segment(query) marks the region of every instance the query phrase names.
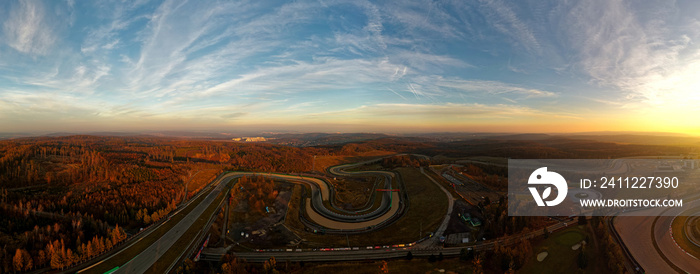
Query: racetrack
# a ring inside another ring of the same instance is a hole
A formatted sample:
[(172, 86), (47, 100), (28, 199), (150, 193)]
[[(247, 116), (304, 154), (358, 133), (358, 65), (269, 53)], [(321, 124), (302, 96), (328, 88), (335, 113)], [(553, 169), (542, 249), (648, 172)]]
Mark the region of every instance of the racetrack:
[(358, 230), (365, 229), (370, 226), (375, 226), (386, 221), (397, 213), (400, 205), (400, 196), (397, 192), (392, 192), (391, 206), (390, 206), (388, 211), (379, 217), (367, 221), (357, 222), (343, 222), (325, 218), (312, 209), (311, 205), (310, 198), (307, 198), (306, 211), (310, 219), (322, 226), (329, 228), (340, 230)]
[[(210, 186), (215, 188), (190, 212), (159, 239), (125, 264), (121, 266), (115, 273), (144, 273), (164, 255), (185, 233), (199, 218), (211, 218), (211, 216), (201, 216), (214, 202), (218, 196), (222, 193), (231, 180), (245, 176), (262, 176), (270, 178), (308, 185), (312, 190), (312, 197), (307, 199), (306, 208), (307, 214), (312, 221), (329, 229), (342, 230), (365, 229), (370, 226), (376, 226), (382, 224), (400, 212), (402, 194), (398, 192), (385, 192), (380, 207), (370, 213), (358, 215), (346, 215), (331, 211), (323, 205), (323, 201), (328, 201), (332, 192), (331, 186), (323, 180), (316, 178), (296, 175), (248, 172), (229, 172), (218, 177)], [(380, 176), (384, 176), (387, 188), (391, 188), (394, 173), (382, 171), (362, 171), (361, 175)], [(356, 173), (347, 173), (342, 170), (348, 165), (335, 169), (335, 175), (346, 176), (360, 175)], [(105, 262), (101, 261), (91, 267)], [(400, 189), (401, 184), (397, 184)]]
[[(626, 216), (622, 214), (615, 219), (615, 228), (629, 250), (634, 257), (644, 269), (647, 273), (671, 273), (681, 271), (689, 273), (700, 273), (700, 260), (687, 253), (678, 246), (672, 237), (670, 228), (674, 218), (674, 216), (679, 214), (685, 209), (679, 208), (674, 208), (668, 209), (673, 216), (665, 216), (653, 217), (655, 215), (660, 215), (660, 209), (650, 209), (648, 214), (652, 217), (640, 216)], [(688, 202), (687, 206), (692, 207), (700, 206), (700, 200)], [(674, 237), (682, 237), (679, 235), (674, 235)], [(664, 213), (668, 215), (669, 212)]]
[[(670, 230), (675, 215), (681, 214), (684, 210), (680, 208), (673, 208), (669, 210), (674, 216), (661, 216), (656, 220), (656, 224), (654, 228), (655, 239), (661, 252), (675, 265), (684, 271), (691, 273), (700, 273), (700, 260), (687, 253), (679, 247), (671, 235), (671, 230)], [(694, 201), (689, 203), (689, 206), (694, 207), (700, 206), (700, 201)], [(682, 235), (674, 235), (674, 237), (678, 237), (678, 240), (682, 240)]]
[[(375, 210), (366, 214), (341, 214), (326, 208), (323, 202), (329, 200), (330, 186), (326, 182), (317, 178), (280, 174), (268, 173), (232, 172), (237, 176), (263, 176), (271, 178), (310, 186), (312, 190), (312, 197), (307, 199), (305, 210), (311, 221), (332, 230), (344, 230), (365, 229), (369, 226), (373, 226), (385, 222), (397, 213), (401, 202), (401, 195), (397, 192), (386, 192), (384, 197), (382, 197), (381, 205)], [(377, 176), (377, 174), (388, 177), (387, 184), (391, 187), (391, 177), (394, 173), (379, 171), (366, 171), (362, 175), (372, 175)], [(351, 176), (356, 173), (347, 173), (340, 171), (334, 175)]]
[(614, 226), (626, 246), (632, 255), (647, 272), (652, 273), (675, 273), (676, 271), (663, 260), (654, 247), (651, 236), (652, 225), (655, 217), (637, 216), (626, 216), (622, 215), (615, 218)]

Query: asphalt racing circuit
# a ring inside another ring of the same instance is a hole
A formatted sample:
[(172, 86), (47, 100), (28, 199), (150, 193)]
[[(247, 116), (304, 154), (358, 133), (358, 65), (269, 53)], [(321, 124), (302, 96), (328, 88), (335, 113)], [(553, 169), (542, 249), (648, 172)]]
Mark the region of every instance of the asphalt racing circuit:
[[(221, 175), (199, 194), (204, 193), (211, 189), (208, 195), (190, 212), (161, 237), (135, 257), (122, 266), (112, 266), (115, 273), (144, 273), (166, 253), (204, 213), (222, 192), (229, 190), (236, 185), (230, 184), (232, 180), (245, 176), (261, 176), (308, 186), (311, 191), (311, 197), (306, 198), (304, 210), (309, 219), (315, 226), (319, 226), (330, 232), (337, 231), (347, 232), (358, 231), (368, 231), (387, 225), (400, 218), (405, 197), (403, 185), (396, 173), (385, 171), (364, 171), (350, 172), (345, 170), (378, 160), (333, 167), (328, 170), (334, 176), (370, 176), (382, 178), (385, 189), (395, 189), (399, 191), (386, 191), (373, 197), (381, 199), (380, 204), (377, 208), (372, 210), (373, 203), (368, 203), (367, 207), (351, 212), (335, 207), (333, 201), (333, 186), (326, 181), (320, 178), (310, 176), (272, 173), (240, 172), (228, 172)], [(114, 256), (118, 256), (121, 250), (108, 257), (83, 269), (79, 272), (87, 271)], [(132, 245), (147, 235), (157, 227), (152, 227), (138, 239), (134, 241)], [(192, 199), (188, 204), (195, 200), (199, 195)], [(323, 203), (328, 202), (330, 209)], [(217, 214), (213, 216), (203, 216), (210, 219)], [(183, 207), (172, 215), (181, 211)], [(169, 219), (159, 225), (165, 224)]]
[[(180, 259), (191, 255), (184, 246), (173, 247), (197, 221), (203, 218), (210, 221), (204, 228), (196, 228), (198, 235), (188, 241), (194, 242), (205, 234), (216, 213), (205, 214), (209, 208), (215, 207), (219, 197), (235, 187), (236, 179), (245, 176), (262, 176), (292, 183), (303, 185), (306, 193), (300, 207), (300, 220), (310, 228), (321, 228), (330, 233), (360, 233), (381, 228), (400, 218), (405, 211), (407, 195), (400, 174), (387, 171), (349, 171), (355, 167), (371, 163), (381, 159), (331, 167), (326, 171), (333, 176), (362, 176), (374, 177), (380, 188), (393, 190), (382, 192), (373, 192), (369, 202), (362, 208), (351, 211), (334, 206), (334, 187), (323, 178), (304, 174), (288, 174), (245, 172), (227, 172), (222, 174), (198, 194), (164, 220), (129, 239), (125, 246), (89, 263), (66, 271), (73, 273), (78, 272), (94, 273), (98, 269), (110, 269), (116, 273), (147, 273), (156, 263), (170, 265), (169, 271)], [(644, 210), (649, 212), (623, 212), (612, 218), (606, 218), (609, 226), (629, 260), (625, 264), (628, 272), (637, 273), (700, 273), (700, 259), (683, 250), (678, 243), (680, 235), (673, 235), (671, 227), (676, 217), (683, 210), (700, 209), (700, 196), (685, 198), (686, 205), (683, 209), (677, 208), (667, 209), (657, 208)], [(415, 242), (381, 246), (343, 247), (300, 249), (255, 250), (247, 252), (236, 252), (237, 257), (253, 262), (262, 262), (274, 256), (278, 260), (303, 261), (331, 261), (397, 258), (405, 256), (409, 250), (416, 256), (426, 256), (440, 252), (446, 255), (457, 255), (463, 247), (441, 247), (435, 237), (421, 239)], [(101, 265), (122, 252), (145, 238), (155, 230), (170, 221), (171, 217), (181, 213), (186, 208), (192, 208), (181, 220), (146, 248), (122, 265)], [(530, 232), (480, 242), (469, 248), (476, 250), (491, 250), (496, 245), (508, 245), (542, 235), (542, 230)], [(448, 223), (453, 198), (449, 192), (428, 176), (445, 194), (449, 202), (448, 211), (435, 235), (440, 236)], [(623, 173), (629, 170), (630, 166), (614, 160), (605, 171), (612, 173)], [(172, 248), (182, 253), (179, 257), (165, 263), (163, 255)], [(552, 232), (576, 224), (561, 222), (548, 227), (548, 231)], [(210, 259), (218, 258), (222, 255), (217, 252)]]

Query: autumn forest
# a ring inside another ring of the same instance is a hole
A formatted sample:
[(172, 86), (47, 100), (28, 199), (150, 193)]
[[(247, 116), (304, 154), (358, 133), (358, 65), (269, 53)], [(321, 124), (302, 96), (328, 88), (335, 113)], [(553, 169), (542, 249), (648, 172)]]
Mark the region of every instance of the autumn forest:
[[(388, 138), (344, 144), (297, 147), (258, 143), (154, 137), (109, 137), (78, 135), (80, 136), (23, 138), (0, 141), (0, 246), (0, 273), (21, 272), (36, 270), (63, 269), (100, 255), (151, 225), (164, 220), (182, 204), (195, 195), (224, 171), (251, 171), (292, 173), (311, 172), (315, 165), (313, 156), (354, 156), (374, 151), (386, 154), (404, 152), (418, 153), (435, 156), (430, 164), (435, 164), (449, 157), (488, 155), (537, 158), (596, 157), (615, 157), (662, 151), (669, 153), (683, 153), (687, 149), (656, 146), (631, 146), (575, 140), (516, 141), (488, 140), (465, 142), (431, 142), (423, 140)], [(409, 157), (394, 157), (383, 162), (383, 166), (423, 166), (429, 163)], [(470, 173), (498, 189), (504, 188), (504, 181), (468, 165)], [(275, 198), (271, 189), (251, 189), (251, 196), (258, 200)], [(488, 173), (502, 175), (503, 171), (496, 170)], [(271, 187), (271, 182), (260, 182), (264, 186)], [(496, 231), (496, 235), (513, 231)], [(262, 211), (262, 203), (254, 208)], [(315, 172), (323, 172), (316, 167)]]

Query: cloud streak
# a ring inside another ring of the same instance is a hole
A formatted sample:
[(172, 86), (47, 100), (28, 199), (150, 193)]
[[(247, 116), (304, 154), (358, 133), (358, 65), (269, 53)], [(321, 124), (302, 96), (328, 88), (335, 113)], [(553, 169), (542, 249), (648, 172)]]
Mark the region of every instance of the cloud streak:
[(44, 8), (40, 2), (24, 0), (12, 7), (6, 20), (3, 25), (4, 36), (8, 45), (18, 51), (23, 53), (43, 55), (47, 54), (51, 48), (56, 38), (49, 22), (46, 21), (46, 16)]
[[(634, 104), (641, 101), (649, 105), (663, 105), (676, 98), (683, 100), (697, 100), (693, 90), (700, 86), (697, 75), (697, 69), (700, 64), (700, 50), (695, 43), (700, 37), (697, 32), (685, 28), (685, 20), (680, 24), (670, 19), (676, 17), (679, 12), (676, 7), (670, 6), (655, 7), (646, 9), (638, 7), (636, 11), (625, 2), (619, 1), (606, 1), (579, 3), (570, 10), (570, 34), (571, 44), (576, 46), (579, 52), (581, 68), (590, 76), (593, 82), (599, 85), (617, 88), (625, 92), (630, 103)], [(649, 13), (654, 16), (641, 16), (645, 13)], [(698, 22), (695, 18), (690, 22)]]

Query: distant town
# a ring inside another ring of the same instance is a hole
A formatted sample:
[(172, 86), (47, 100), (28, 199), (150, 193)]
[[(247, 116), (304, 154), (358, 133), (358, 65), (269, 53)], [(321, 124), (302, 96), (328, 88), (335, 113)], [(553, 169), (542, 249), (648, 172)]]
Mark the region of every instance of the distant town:
[(238, 137), (236, 138), (232, 138), (233, 141), (242, 142), (263, 142), (274, 139), (274, 138), (256, 137)]

